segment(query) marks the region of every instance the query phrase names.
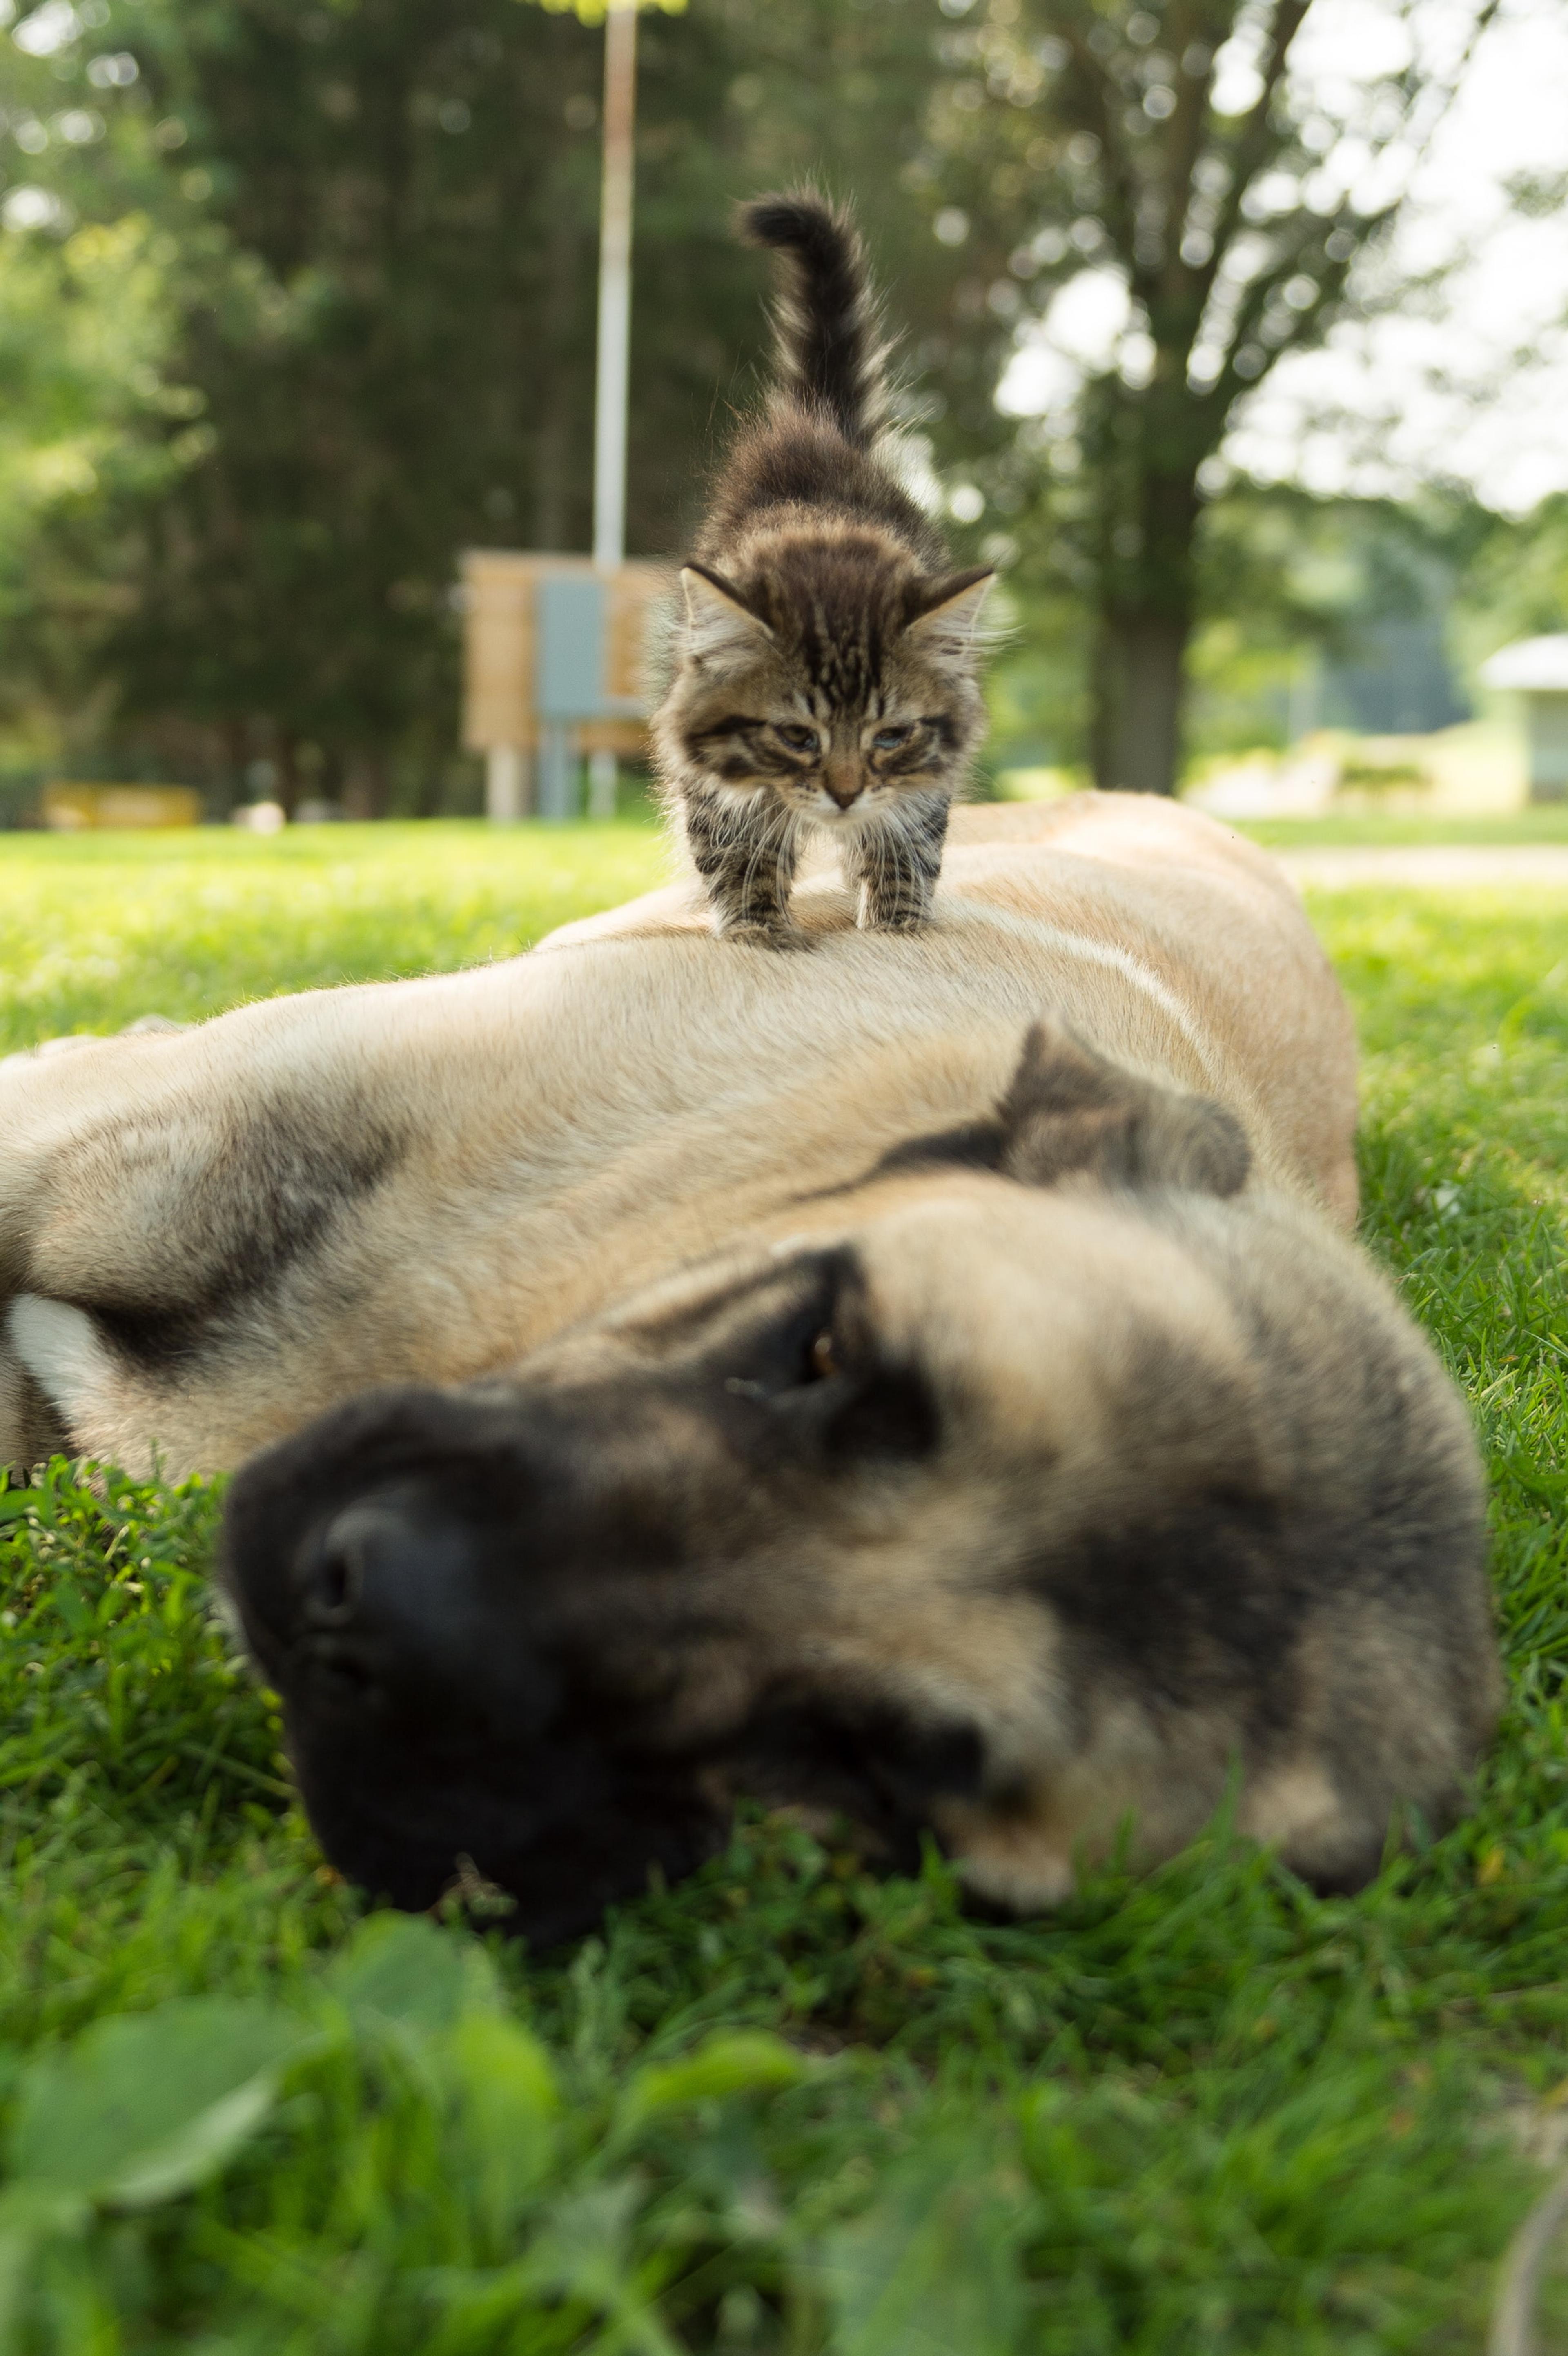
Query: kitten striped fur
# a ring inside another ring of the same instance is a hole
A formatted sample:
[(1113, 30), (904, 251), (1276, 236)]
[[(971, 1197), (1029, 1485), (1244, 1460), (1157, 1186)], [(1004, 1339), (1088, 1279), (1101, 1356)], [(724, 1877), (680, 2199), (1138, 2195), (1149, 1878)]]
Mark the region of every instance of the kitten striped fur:
[(741, 428), (722, 467), (687, 566), (671, 686), (652, 725), (662, 789), (706, 888), (718, 932), (783, 948), (800, 943), (788, 906), (801, 845), (814, 832), (833, 838), (864, 926), (908, 930), (929, 916), (950, 809), (983, 731), (975, 630), (991, 568), (954, 572), (942, 537), (899, 482), (878, 447), (886, 411), (886, 353), (860, 240), (848, 215), (811, 191), (759, 198), (741, 210), (742, 234), (781, 255), (774, 385), (761, 415)]

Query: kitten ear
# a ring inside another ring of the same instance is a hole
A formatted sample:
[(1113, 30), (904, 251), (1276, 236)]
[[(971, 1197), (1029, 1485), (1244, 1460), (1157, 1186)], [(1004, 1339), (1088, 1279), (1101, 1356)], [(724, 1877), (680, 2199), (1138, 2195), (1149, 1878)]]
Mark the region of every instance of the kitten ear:
[(681, 580), (684, 594), (688, 652), (699, 661), (721, 662), (757, 652), (773, 639), (773, 632), (748, 606), (738, 590), (707, 567), (690, 562), (682, 568)]
[(920, 594), (919, 609), (907, 625), (905, 633), (924, 653), (937, 660), (966, 659), (972, 651), (981, 612), (995, 577), (994, 568), (982, 565), (927, 583)]

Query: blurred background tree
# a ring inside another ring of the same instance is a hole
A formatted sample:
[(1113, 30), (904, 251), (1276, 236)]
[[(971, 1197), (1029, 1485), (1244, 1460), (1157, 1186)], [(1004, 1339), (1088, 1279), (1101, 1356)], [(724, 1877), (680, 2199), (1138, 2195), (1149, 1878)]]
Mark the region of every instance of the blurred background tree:
[[(950, 232), (972, 245), (972, 339), (993, 319), (991, 380), (1002, 379), (1026, 316), (1048, 325), (1068, 294), (1101, 349), (1058, 369), (1041, 403), (1044, 422), (1021, 429), (990, 470), (1005, 504), (1033, 518), (1034, 561), (1058, 572), (1090, 605), (1090, 758), (1101, 786), (1169, 793), (1179, 767), (1187, 650), (1200, 611), (1199, 527), (1209, 470), (1238, 404), (1285, 355), (1319, 339), (1346, 306), (1351, 268), (1387, 240), (1413, 163), (1451, 98), (1497, 0), (1470, 0), (1457, 42), (1449, 25), (1429, 56), (1415, 39), (1401, 70), (1341, 85), (1337, 114), (1293, 82), (1290, 62), (1310, 0), (990, 0), (946, 40), (945, 56), (970, 71), (947, 90), (939, 119), (943, 184), (958, 198)], [(1406, 291), (1386, 283), (1369, 298), (1391, 305)]]
[[(31, 160), (36, 246), (76, 215), (119, 216), (163, 270), (160, 359), (180, 415), (142, 414), (143, 477), (101, 483), (97, 511), (121, 591), (89, 657), (114, 700), (116, 751), (164, 766), (199, 752), (236, 773), (262, 759), (285, 804), (304, 788), (343, 797), (361, 813), (434, 806), (451, 762), (456, 692), (455, 553), (465, 545), (585, 546), (590, 503), (601, 38), (572, 16), (502, 0), (86, 0), (90, 14), (46, 0), (20, 77), (48, 75), (57, 111)], [(634, 552), (672, 549), (695, 495), (698, 464), (761, 342), (763, 270), (728, 233), (735, 195), (814, 169), (856, 192), (905, 315), (939, 310), (961, 265), (910, 206), (900, 181), (940, 71), (927, 5), (849, 9), (835, 0), (708, 0), (677, 19), (649, 16), (640, 40), (629, 544)], [(59, 134), (61, 95), (98, 99), (83, 140)], [(97, 150), (111, 112), (124, 155), (110, 173)], [(46, 584), (37, 622), (59, 610)]]
[[(186, 777), (231, 797), (242, 779), (372, 812), (458, 807), (477, 782), (456, 752), (456, 555), (470, 544), (585, 549), (589, 534), (601, 36), (570, 11), (510, 0), (43, 0), (0, 41), (0, 717), (14, 759)], [(1467, 566), (1532, 612), (1556, 611), (1568, 530), (1545, 520), (1524, 582), (1501, 552), (1519, 534), (1457, 492), (1412, 503), (1320, 500), (1230, 481), (1216, 457), (1240, 403), (1333, 322), (1408, 295), (1382, 258), (1403, 183), (1495, 1), (1404, 6), (1413, 42), (1402, 66), (1338, 84), (1334, 106), (1292, 64), (1308, 0), (691, 0), (682, 14), (643, 16), (639, 70), (628, 546), (650, 554), (678, 549), (707, 454), (755, 383), (766, 273), (728, 234), (735, 197), (811, 173), (854, 198), (905, 340), (905, 415), (917, 466), (973, 550), (1003, 561), (1026, 632), (997, 671), (999, 749), (1090, 766), (1101, 783), (1170, 788), (1189, 717), (1202, 748), (1288, 734), (1303, 649), (1343, 664), (1369, 632), (1438, 628)], [(1550, 211), (1565, 190), (1531, 186), (1519, 202)]]

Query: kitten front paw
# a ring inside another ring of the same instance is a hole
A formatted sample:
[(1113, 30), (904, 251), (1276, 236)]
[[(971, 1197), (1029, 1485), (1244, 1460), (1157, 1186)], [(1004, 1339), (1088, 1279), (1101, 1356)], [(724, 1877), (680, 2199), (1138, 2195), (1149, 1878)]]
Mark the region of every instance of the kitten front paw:
[(856, 923), (862, 930), (907, 933), (916, 931), (932, 916), (936, 874), (907, 864), (901, 872), (881, 873), (860, 876), (856, 899)]
[(790, 952), (809, 949), (812, 945), (811, 936), (787, 916), (772, 921), (740, 922), (726, 925), (718, 930), (717, 937), (724, 941), (764, 948), (773, 951)]
[(859, 929), (908, 934), (918, 931), (929, 922), (930, 915), (929, 907), (905, 906), (891, 910), (876, 910), (863, 906), (856, 916)]

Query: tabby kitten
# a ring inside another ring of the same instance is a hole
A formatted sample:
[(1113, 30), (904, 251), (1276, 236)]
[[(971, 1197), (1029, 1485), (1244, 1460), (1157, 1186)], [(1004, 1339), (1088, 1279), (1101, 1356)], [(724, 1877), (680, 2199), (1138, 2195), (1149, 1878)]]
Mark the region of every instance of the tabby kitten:
[(816, 830), (836, 841), (863, 926), (908, 929), (929, 916), (952, 800), (984, 728), (974, 629), (992, 575), (985, 566), (954, 573), (940, 536), (876, 453), (886, 412), (885, 359), (860, 241), (849, 216), (810, 192), (758, 198), (742, 209), (743, 234), (786, 257), (777, 326), (777, 381), (763, 415), (742, 430), (722, 469), (692, 557), (682, 572), (685, 612), (676, 629), (672, 681), (652, 725), (655, 752), (667, 801), (680, 819), (721, 935), (790, 948), (805, 938), (789, 916), (789, 899), (802, 839)]

